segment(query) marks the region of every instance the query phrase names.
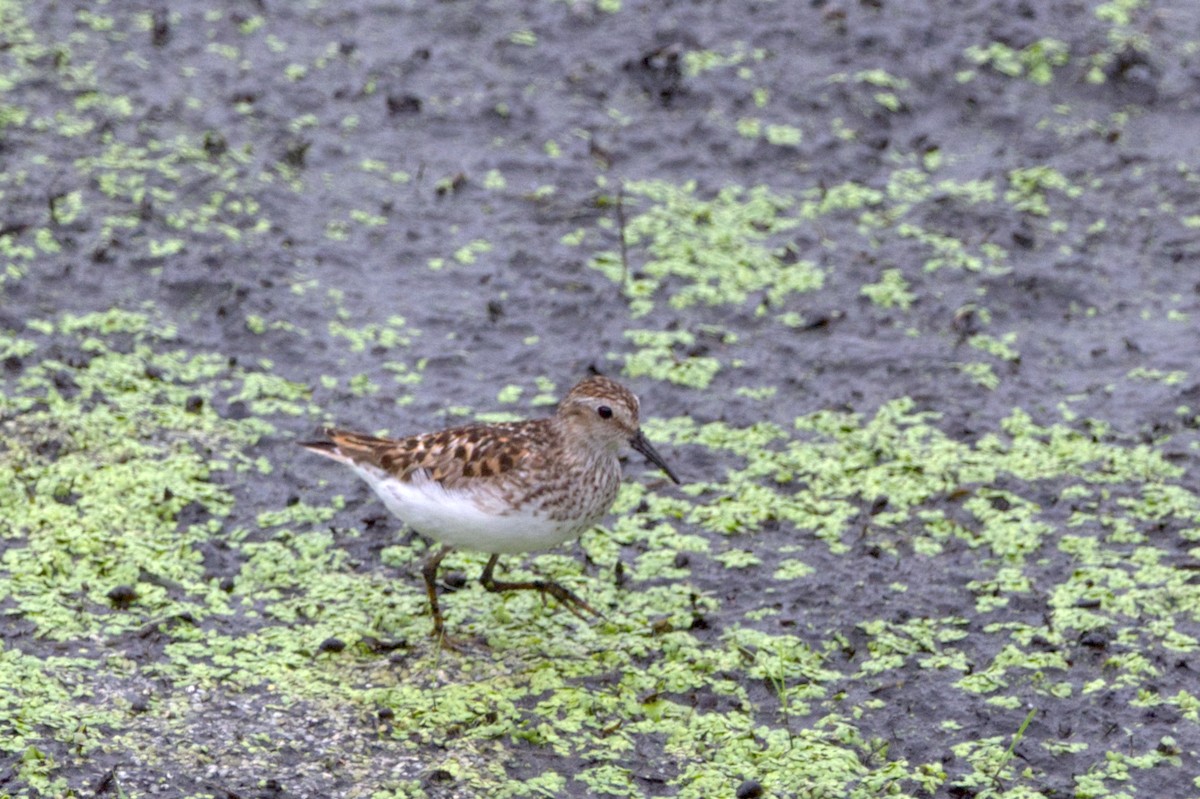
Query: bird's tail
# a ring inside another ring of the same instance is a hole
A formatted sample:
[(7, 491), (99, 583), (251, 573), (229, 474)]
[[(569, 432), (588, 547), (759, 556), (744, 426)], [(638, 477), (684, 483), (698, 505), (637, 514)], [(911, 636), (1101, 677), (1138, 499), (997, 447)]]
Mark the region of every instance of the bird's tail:
[(352, 465), (358, 461), (369, 460), (371, 454), (384, 440), (376, 437), (343, 429), (327, 428), (323, 432), (327, 440), (317, 440), (297, 443), (310, 451), (341, 463)]

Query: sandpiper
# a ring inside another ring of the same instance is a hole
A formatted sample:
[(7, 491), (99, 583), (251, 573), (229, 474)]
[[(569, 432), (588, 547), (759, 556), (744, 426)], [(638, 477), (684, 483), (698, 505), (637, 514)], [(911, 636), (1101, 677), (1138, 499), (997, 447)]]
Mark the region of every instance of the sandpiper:
[(645, 456), (677, 484), (679, 480), (639, 429), (639, 398), (614, 380), (594, 375), (577, 383), (562, 400), (553, 417), (498, 424), (474, 424), (396, 439), (383, 438), (337, 429), (326, 429), (327, 440), (301, 443), (307, 449), (352, 467), (374, 490), (389, 511), (418, 533), (441, 544), (426, 560), (422, 569), (433, 621), (433, 635), (444, 639), (444, 624), (437, 597), (436, 574), (440, 562), (454, 547), (491, 553), (479, 580), (487, 591), (534, 590), (553, 597), (582, 619), (581, 610), (600, 615), (571, 591), (554, 581), (504, 582), (492, 576), (500, 555), (547, 549), (577, 537), (597, 523), (611, 507), (621, 483), (620, 455), (628, 446)]

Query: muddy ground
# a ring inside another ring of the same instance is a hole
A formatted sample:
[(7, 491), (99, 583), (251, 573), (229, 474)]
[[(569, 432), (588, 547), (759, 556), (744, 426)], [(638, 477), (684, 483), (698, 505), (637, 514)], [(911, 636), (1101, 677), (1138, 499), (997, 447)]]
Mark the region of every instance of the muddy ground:
[[(1185, 797), (1200, 794), (1200, 585), (1198, 302), (1200, 274), (1200, 7), (1189, 0), (962, 2), (350, 2), (0, 3), (0, 796), (418, 797), (425, 796)], [(447, 621), (471, 641), (463, 653), (442, 652), (429, 640), (418, 566), (426, 545), (390, 519), (362, 484), (293, 445), (328, 421), (399, 435), (470, 419), (539, 414), (589, 369), (620, 376), (640, 394), (648, 432), (686, 484), (677, 490), (635, 457), (614, 515), (576, 546), (506, 565), (515, 573), (554, 574), (606, 612), (590, 626), (527, 597), (486, 595), (471, 580), (483, 559), (468, 552), (448, 559)]]

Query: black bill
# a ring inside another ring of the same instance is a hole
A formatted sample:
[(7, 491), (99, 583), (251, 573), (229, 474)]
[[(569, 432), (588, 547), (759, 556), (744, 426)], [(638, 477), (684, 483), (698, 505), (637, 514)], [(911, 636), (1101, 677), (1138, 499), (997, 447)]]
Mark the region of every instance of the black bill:
[(643, 432), (639, 429), (635, 435), (630, 439), (630, 445), (633, 449), (646, 457), (649, 461), (663, 470), (674, 483), (679, 484), (680, 481), (663, 459), (653, 447), (645, 436)]

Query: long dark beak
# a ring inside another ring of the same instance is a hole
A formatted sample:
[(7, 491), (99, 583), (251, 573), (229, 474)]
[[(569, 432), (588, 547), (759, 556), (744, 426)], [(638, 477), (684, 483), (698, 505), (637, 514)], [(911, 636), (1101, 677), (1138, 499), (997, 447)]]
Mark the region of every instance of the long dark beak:
[(639, 429), (635, 435), (629, 441), (631, 447), (638, 452), (646, 457), (649, 461), (663, 470), (674, 483), (680, 484), (680, 481), (663, 459), (653, 447), (645, 436), (643, 432)]

